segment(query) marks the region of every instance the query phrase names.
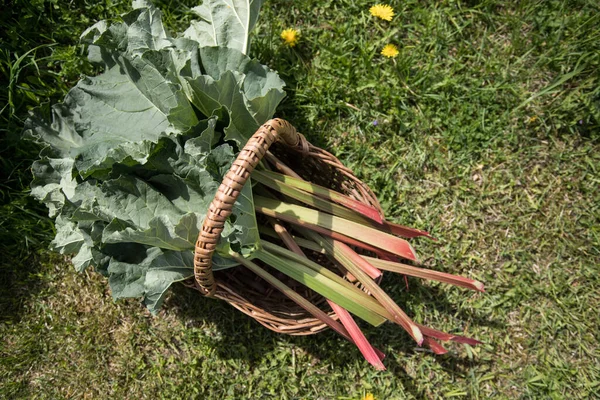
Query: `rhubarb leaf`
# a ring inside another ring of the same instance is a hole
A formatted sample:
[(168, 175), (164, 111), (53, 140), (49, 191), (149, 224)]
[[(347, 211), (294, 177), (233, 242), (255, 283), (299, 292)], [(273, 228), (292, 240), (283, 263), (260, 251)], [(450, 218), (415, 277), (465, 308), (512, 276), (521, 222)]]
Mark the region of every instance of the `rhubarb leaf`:
[[(160, 11), (145, 0), (133, 2), (134, 9), (115, 22), (100, 21), (81, 35), (88, 48), (88, 58), (102, 67), (102, 72), (95, 77), (83, 77), (60, 104), (34, 110), (26, 123), (26, 135), (45, 146), (40, 159), (33, 164), (32, 195), (47, 205), (51, 216), (56, 217), (57, 234), (51, 247), (65, 254), (76, 253), (72, 261), (78, 271), (91, 265), (107, 276), (116, 298), (143, 295), (148, 306), (155, 311), (170, 284), (191, 275), (193, 249), (201, 224), (220, 183), (235, 157), (236, 148), (223, 140), (234, 140), (240, 146), (269, 118), (284, 95), (283, 82), (274, 71), (249, 58), (234, 46), (209, 48), (193, 38), (172, 38), (164, 28)], [(239, 265), (228, 255), (231, 250), (249, 257), (259, 246), (259, 236), (255, 217), (251, 186), (247, 185), (242, 191), (225, 226), (213, 258), (215, 270)], [(228, 32), (228, 43), (247, 42), (249, 29), (253, 26), (260, 2), (250, 2), (245, 9), (242, 2), (232, 2), (234, 15), (245, 18), (244, 30)], [(177, 253), (184, 261), (156, 264), (166, 257)]]
[(247, 55), (249, 48), (249, 35), (251, 31), (256, 23), (262, 0), (206, 0), (199, 6), (192, 9), (200, 19), (192, 22), (189, 28), (185, 31), (184, 36), (197, 41), (203, 46), (217, 46), (234, 48)]
[(189, 252), (163, 251), (155, 247), (150, 249), (146, 252), (146, 256), (140, 263), (130, 263), (119, 261), (115, 258), (111, 259), (108, 268), (110, 276), (109, 280), (111, 287), (112, 294), (115, 299), (135, 297), (144, 298), (144, 302), (153, 314), (157, 312), (161, 305), (168, 289), (173, 282), (181, 281), (193, 276), (193, 254)]

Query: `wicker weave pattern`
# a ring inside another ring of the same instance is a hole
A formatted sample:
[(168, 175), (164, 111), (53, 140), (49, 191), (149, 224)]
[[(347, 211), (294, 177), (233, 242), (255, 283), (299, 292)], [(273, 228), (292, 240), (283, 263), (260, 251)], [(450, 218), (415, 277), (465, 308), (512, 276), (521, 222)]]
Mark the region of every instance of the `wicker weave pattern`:
[(308, 148), (308, 144), (302, 135), (298, 134), (293, 126), (286, 121), (279, 119), (272, 119), (259, 128), (242, 150), (223, 180), (210, 206), (195, 246), (194, 273), (196, 281), (203, 293), (208, 296), (213, 296), (217, 289), (212, 270), (212, 257), (226, 220), (230, 216), (234, 204), (244, 185), (249, 178), (251, 173), (273, 143), (278, 139), (291, 147), (300, 147), (301, 151)]
[[(196, 244), (195, 255), (195, 277), (183, 283), (207, 296), (225, 301), (272, 331), (292, 335), (311, 335), (327, 329), (327, 325), (315, 318), (272, 287), (266, 284), (257, 276), (244, 268), (232, 268), (217, 272), (218, 278), (214, 277), (211, 265), (211, 258), (227, 218), (231, 214), (233, 205), (243, 186), (262, 157), (268, 154), (267, 149), (274, 143), (273, 150), (283, 150), (290, 165), (294, 164), (294, 173), (299, 172), (302, 179), (322, 179), (324, 184), (345, 193), (351, 197), (375, 208), (383, 215), (383, 212), (373, 192), (333, 155), (311, 144), (286, 121), (277, 118), (269, 121), (258, 130), (241, 152), (224, 179), (211, 205)], [(305, 288), (300, 292), (307, 300), (317, 305), (325, 300), (321, 296)], [(334, 319), (339, 319), (331, 309), (327, 314)]]

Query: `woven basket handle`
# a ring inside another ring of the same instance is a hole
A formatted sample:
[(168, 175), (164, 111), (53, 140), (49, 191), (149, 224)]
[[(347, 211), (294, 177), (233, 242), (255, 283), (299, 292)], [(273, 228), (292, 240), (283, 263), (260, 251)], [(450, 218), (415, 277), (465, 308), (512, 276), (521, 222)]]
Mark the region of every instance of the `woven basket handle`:
[(296, 132), (295, 128), (287, 121), (280, 119), (271, 119), (259, 128), (257, 132), (253, 135), (239, 154), (224, 178), (210, 206), (197, 240), (195, 248), (194, 265), (194, 274), (197, 283), (205, 295), (214, 296), (217, 284), (214, 279), (212, 268), (212, 256), (216, 247), (225, 223), (231, 213), (235, 202), (251, 173), (273, 143), (278, 139), (290, 147), (299, 147), (303, 149), (307, 148), (308, 144), (302, 135)]

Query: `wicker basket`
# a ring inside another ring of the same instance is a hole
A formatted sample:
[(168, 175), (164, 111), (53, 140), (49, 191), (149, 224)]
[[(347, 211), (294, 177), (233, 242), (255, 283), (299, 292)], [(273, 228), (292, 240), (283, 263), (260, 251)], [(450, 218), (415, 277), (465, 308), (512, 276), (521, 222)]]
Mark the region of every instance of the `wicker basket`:
[[(239, 310), (255, 319), (264, 326), (276, 332), (294, 335), (306, 335), (318, 333), (327, 326), (311, 315), (244, 267), (237, 267), (213, 272), (211, 266), (211, 258), (225, 223), (242, 188), (261, 159), (266, 155), (273, 158), (269, 149), (281, 160), (302, 178), (344, 193), (357, 200), (374, 207), (384, 216), (380, 206), (373, 192), (335, 157), (331, 154), (311, 144), (286, 121), (279, 119), (272, 119), (259, 128), (241, 151), (223, 180), (210, 206), (195, 247), (194, 269), (195, 279), (190, 285), (205, 295), (226, 301)], [(319, 295), (288, 278), (286, 282), (314, 304), (323, 305), (325, 300)], [(329, 309), (329, 316), (337, 320), (336, 314)], [(329, 262), (321, 257), (318, 262)]]

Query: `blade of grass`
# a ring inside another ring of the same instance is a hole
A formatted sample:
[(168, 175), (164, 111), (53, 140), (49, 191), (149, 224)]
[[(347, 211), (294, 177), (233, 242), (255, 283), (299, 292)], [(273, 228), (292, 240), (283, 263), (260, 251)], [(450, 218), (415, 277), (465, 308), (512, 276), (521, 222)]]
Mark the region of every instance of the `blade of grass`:
[(328, 214), (304, 207), (285, 203), (281, 201), (260, 196), (255, 195), (254, 198), (256, 211), (291, 223), (304, 226), (312, 229), (319, 228), (320, 233), (323, 233), (323, 229), (351, 237), (365, 244), (371, 244), (376, 247), (405, 258), (415, 261), (417, 261), (416, 253), (412, 247), (407, 241), (369, 227)]
[(412, 266), (396, 262), (388, 261), (366, 256), (361, 256), (376, 267), (382, 270), (389, 271), (420, 278), (437, 281), (478, 291), (485, 292), (484, 285), (483, 283), (476, 280), (437, 271)]
[(583, 58), (582, 56), (578, 61), (576, 67), (572, 71), (561, 76), (553, 82), (541, 90), (535, 93), (512, 110), (514, 112), (519, 110), (537, 98), (549, 94), (556, 88), (562, 85), (566, 82), (579, 74), (584, 71), (587, 66), (588, 65), (584, 62), (580, 64)]

